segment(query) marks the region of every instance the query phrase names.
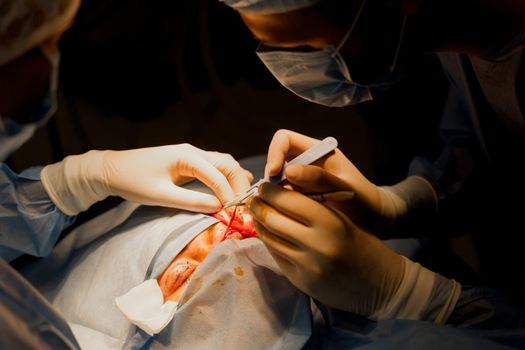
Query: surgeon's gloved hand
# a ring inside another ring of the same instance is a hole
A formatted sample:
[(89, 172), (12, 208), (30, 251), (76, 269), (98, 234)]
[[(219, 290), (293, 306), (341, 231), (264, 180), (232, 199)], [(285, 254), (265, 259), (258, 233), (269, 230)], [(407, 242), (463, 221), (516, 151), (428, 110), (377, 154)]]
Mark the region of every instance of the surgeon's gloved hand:
[[(51, 199), (61, 211), (68, 215), (75, 215), (110, 195), (119, 196), (127, 200), (147, 205), (155, 205), (208, 213), (219, 211), (224, 203), (234, 198), (236, 193), (241, 193), (249, 187), (253, 176), (245, 170), (228, 154), (204, 151), (188, 144), (181, 144), (124, 151), (91, 151), (81, 155), (66, 157), (63, 161), (44, 167), (41, 174), (42, 182)], [(197, 178), (211, 189), (215, 195), (189, 190), (178, 186)]]
[(392, 251), (376, 237), (367, 233), (352, 222), (340, 212), (315, 201), (297, 192), (271, 184), (263, 184), (259, 190), (259, 195), (249, 202), (249, 210), (254, 217), (256, 231), (288, 279), (299, 289), (326, 304), (335, 308), (359, 314), (376, 320), (395, 319), (418, 319), (444, 324), (456, 304), (460, 291), (460, 284), (432, 272)]
[[(408, 226), (434, 215), (437, 203), (437, 197), (432, 186), (426, 179), (416, 176), (412, 176), (393, 186), (377, 186), (368, 180), (340, 150), (336, 149), (332, 154), (315, 163), (315, 166), (307, 165), (293, 165), (286, 168), (285, 175), (292, 188), (300, 192), (313, 192), (352, 191), (356, 194), (353, 199), (338, 204), (338, 208), (355, 222), (372, 231), (376, 234), (383, 234), (388, 235), (393, 228), (399, 227), (406, 230)], [(268, 151), (268, 159), (265, 174), (270, 176), (278, 174), (287, 160), (300, 154), (318, 142), (318, 140), (287, 130), (280, 130), (274, 135)]]

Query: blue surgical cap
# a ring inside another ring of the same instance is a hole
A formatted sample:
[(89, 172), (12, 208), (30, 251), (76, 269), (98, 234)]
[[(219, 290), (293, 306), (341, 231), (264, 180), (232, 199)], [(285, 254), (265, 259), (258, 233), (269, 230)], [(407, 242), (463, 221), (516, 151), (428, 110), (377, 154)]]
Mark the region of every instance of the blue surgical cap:
[(220, 0), (229, 6), (240, 12), (263, 14), (275, 14), (288, 12), (310, 7), (321, 1), (322, 0)]

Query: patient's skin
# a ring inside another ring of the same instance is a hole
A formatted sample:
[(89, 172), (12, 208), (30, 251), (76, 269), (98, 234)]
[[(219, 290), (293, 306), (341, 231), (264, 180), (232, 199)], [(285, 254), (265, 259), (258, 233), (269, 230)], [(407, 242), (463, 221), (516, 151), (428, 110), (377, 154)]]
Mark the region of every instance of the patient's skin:
[[(178, 255), (162, 273), (157, 279), (164, 298), (164, 303), (168, 300), (179, 301), (194, 271), (205, 258), (214, 246), (226, 239), (241, 239), (254, 236), (253, 222), (251, 218), (244, 212), (244, 208), (237, 210), (235, 224), (228, 231), (226, 236), (227, 224), (220, 222), (213, 225), (203, 231), (192, 240)], [(218, 212), (216, 216), (223, 216), (223, 221), (228, 223), (232, 210)]]

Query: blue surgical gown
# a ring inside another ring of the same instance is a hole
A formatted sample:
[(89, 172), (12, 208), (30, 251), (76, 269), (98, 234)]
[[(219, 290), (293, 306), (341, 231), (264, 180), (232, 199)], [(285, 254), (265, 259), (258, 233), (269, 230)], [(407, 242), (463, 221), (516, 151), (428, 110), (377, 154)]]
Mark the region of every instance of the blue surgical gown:
[(10, 261), (23, 254), (28, 254), (39, 257), (49, 255), (61, 232), (74, 222), (74, 217), (68, 216), (61, 212), (54, 204), (46, 193), (40, 180), (40, 174), (41, 168), (30, 168), (19, 174), (15, 173), (3, 162), (0, 166), (0, 221), (1, 225), (0, 236), (0, 257), (5, 260)]
[(80, 348), (73, 334), (65, 320), (52, 308), (47, 300), (8, 264), (0, 258), (0, 349), (40, 349), (67, 350)]
[(409, 320), (395, 320), (371, 321), (353, 314), (329, 308), (319, 303), (315, 303), (313, 317), (313, 329), (312, 336), (306, 348), (311, 349), (360, 349), (364, 350), (381, 349), (402, 349), (406, 350), (425, 349), (458, 349), (467, 350), (490, 349), (525, 349), (525, 314), (523, 309), (516, 308), (502, 293), (493, 289), (464, 286), (458, 302), (446, 325), (437, 325), (430, 322)]
[[(35, 289), (4, 260), (10, 261), (23, 254), (30, 254), (36, 256), (44, 256), (50, 253), (61, 231), (74, 221), (74, 217), (69, 217), (62, 213), (51, 201), (40, 182), (40, 168), (30, 168), (19, 174), (14, 173), (6, 164), (0, 162), (0, 349), (47, 349), (60, 350), (80, 348), (67, 323), (50, 305), (40, 293)], [(11, 119), (0, 115), (0, 161), (4, 161), (7, 157), (27, 141), (39, 126), (44, 124), (55, 111), (55, 92), (52, 87), (49, 93), (32, 117), (27, 119), (29, 123), (22, 125)], [(56, 72), (52, 75), (56, 80)]]
[(437, 54), (450, 85), (449, 94), (443, 113), (440, 128), (443, 144), (442, 152), (436, 159), (416, 158), (411, 164), (409, 174), (423, 176), (432, 182), (439, 195), (439, 212), (434, 222), (425, 227), (435, 235), (472, 235), (481, 266), (481, 274), (486, 285), (503, 286), (520, 301), (525, 293), (525, 279), (521, 238), (524, 232), (523, 203), (525, 196), (525, 112), (525, 63), (525, 33), (519, 35), (507, 46), (487, 57), (475, 57), (464, 54), (446, 53)]
[[(23, 254), (28, 254), (40, 257), (50, 253), (60, 233), (74, 221), (74, 217), (69, 217), (62, 213), (52, 202), (45, 191), (40, 181), (40, 174), (41, 168), (30, 168), (19, 174), (14, 173), (6, 164), (0, 163), (0, 257), (9, 262)], [(56, 94), (54, 90), (57, 73), (53, 71), (48, 95), (43, 99), (38, 107), (32, 111), (30, 116), (26, 116), (26, 123), (22, 124), (7, 116), (0, 116), (0, 161), (4, 160), (30, 139), (38, 127), (43, 126), (56, 110)]]

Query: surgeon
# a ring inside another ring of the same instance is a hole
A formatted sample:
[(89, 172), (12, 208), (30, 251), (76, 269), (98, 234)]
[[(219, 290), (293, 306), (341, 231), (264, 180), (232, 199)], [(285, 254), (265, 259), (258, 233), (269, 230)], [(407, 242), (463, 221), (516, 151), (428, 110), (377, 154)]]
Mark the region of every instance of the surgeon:
[[(209, 213), (220, 211), (223, 203), (234, 198), (234, 194), (248, 188), (251, 177), (230, 155), (214, 152), (207, 152), (187, 144), (182, 144), (125, 151), (91, 151), (81, 155), (69, 156), (62, 161), (48, 166), (28, 169), (19, 174), (14, 173), (4, 162), (0, 166), (0, 326), (2, 333), (0, 349), (66, 349), (79, 348), (66, 323), (41, 295), (10, 266), (4, 261), (11, 261), (23, 254), (42, 256), (49, 254), (61, 232), (73, 223), (76, 215), (109, 196), (119, 196), (127, 200), (147, 205), (156, 205)], [(73, 20), (80, 4), (80, 0), (38, 0), (32, 1), (0, 0), (0, 161), (4, 160), (31, 137), (37, 128), (45, 123), (56, 110), (56, 90), (59, 56), (57, 41)], [(212, 189), (213, 195), (188, 190), (179, 186), (196, 178)]]
[[(426, 233), (440, 235), (473, 234), (486, 284), (504, 288), (515, 304), (523, 301), (523, 277), (522, 245), (515, 243), (523, 234), (525, 131), (523, 82), (524, 78), (525, 2), (509, 0), (233, 0), (221, 0), (235, 9), (260, 43), (255, 53), (282, 85), (303, 99), (330, 107), (343, 107), (372, 100), (403, 77), (403, 65), (419, 55), (437, 53), (451, 86), (440, 128), (444, 148), (437, 159), (414, 158), (405, 180), (390, 186), (379, 186), (371, 182), (339, 151), (315, 166), (294, 165), (285, 169), (290, 189), (269, 184), (263, 185), (249, 207), (256, 220), (256, 229), (288, 278), (300, 289), (330, 306), (378, 320), (393, 319), (416, 319), (449, 324), (475, 324), (498, 318), (492, 293), (467, 287), (433, 272), (391, 251), (376, 237), (388, 238)], [(291, 157), (300, 153), (318, 141), (287, 130), (275, 133), (268, 152), (267, 175), (276, 175)], [(299, 192), (328, 192), (348, 189), (355, 193), (354, 200), (344, 203), (316, 203)]]

